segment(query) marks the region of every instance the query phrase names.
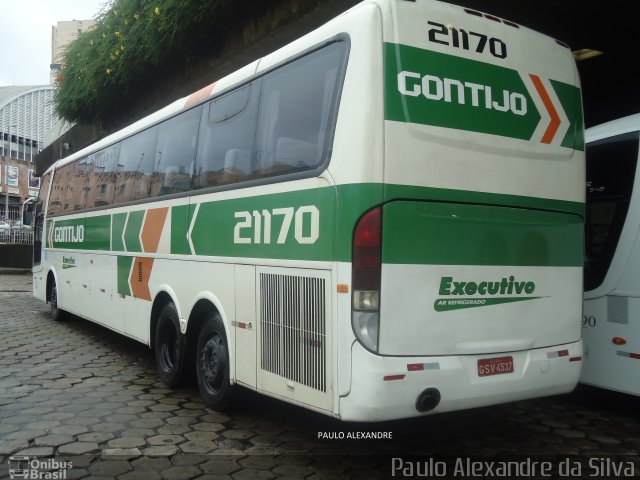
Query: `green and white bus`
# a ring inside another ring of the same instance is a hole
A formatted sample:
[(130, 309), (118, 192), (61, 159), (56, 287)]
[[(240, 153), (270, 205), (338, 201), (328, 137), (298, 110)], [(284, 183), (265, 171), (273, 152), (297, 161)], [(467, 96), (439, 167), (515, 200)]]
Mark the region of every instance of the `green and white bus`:
[(160, 378), (170, 387), (195, 373), (203, 399), (214, 409), (224, 409), (238, 385), (345, 420), (378, 421), (456, 410), (572, 391), (580, 375), (583, 230), (585, 208), (583, 126), (579, 78), (568, 46), (514, 23), (478, 11), (427, 0), (371, 0), (358, 5), (309, 34), (53, 165), (44, 175), (38, 203), (33, 283), (36, 297), (50, 303), (54, 318), (69, 311), (148, 345), (154, 350)]
[(586, 161), (587, 171), (586, 196), (587, 202), (584, 282), (585, 286), (583, 325), (585, 357), (581, 383), (640, 396), (640, 376), (637, 371), (640, 364), (640, 320), (637, 315), (640, 308), (640, 244), (638, 240), (640, 220), (640, 176), (637, 168), (640, 151), (640, 114), (633, 114), (589, 128), (586, 132)]

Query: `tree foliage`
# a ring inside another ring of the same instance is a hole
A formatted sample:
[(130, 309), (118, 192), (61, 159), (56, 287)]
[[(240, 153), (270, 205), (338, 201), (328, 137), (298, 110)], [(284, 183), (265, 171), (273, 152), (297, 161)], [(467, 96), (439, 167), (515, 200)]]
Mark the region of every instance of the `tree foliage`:
[(131, 101), (131, 97), (144, 90), (158, 77), (169, 70), (179, 69), (198, 56), (211, 51), (224, 33), (223, 21), (227, 23), (234, 12), (232, 0), (113, 0), (111, 4), (106, 6), (92, 29), (83, 33), (69, 45), (64, 55), (64, 65), (56, 88), (55, 102), (58, 115), (69, 121), (103, 126), (109, 124), (111, 118)]

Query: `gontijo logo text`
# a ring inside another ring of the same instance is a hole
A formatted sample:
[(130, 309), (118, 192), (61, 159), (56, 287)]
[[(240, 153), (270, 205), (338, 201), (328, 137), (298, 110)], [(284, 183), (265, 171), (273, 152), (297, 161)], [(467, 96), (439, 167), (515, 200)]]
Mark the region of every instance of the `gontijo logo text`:
[(55, 227), (53, 233), (54, 237), (54, 241), (58, 243), (82, 243), (84, 240), (84, 225), (74, 225), (69, 226), (59, 226)]
[(449, 103), (455, 102), (461, 105), (469, 104), (473, 107), (482, 107), (488, 110), (495, 110), (501, 112), (509, 112), (516, 115), (523, 116), (527, 114), (527, 99), (524, 94), (503, 89), (501, 94), (493, 92), (491, 86), (477, 83), (448, 78), (443, 78), (433, 75), (422, 75), (416, 72), (402, 71), (397, 75), (398, 91), (403, 95), (415, 97), (422, 95), (428, 100), (443, 101)]
[(439, 292), (439, 296), (447, 296), (448, 298), (437, 298), (434, 304), (434, 309), (439, 312), (467, 308), (486, 306), (537, 299), (542, 297), (533, 295), (536, 289), (534, 281), (519, 281), (512, 275), (495, 281), (464, 281), (450, 277), (441, 277)]
[[(506, 45), (496, 49), (491, 55), (503, 61), (498, 64), (407, 45), (386, 43), (384, 48), (385, 62), (385, 120), (434, 126), (501, 136), (568, 148), (582, 148), (582, 118), (580, 92), (577, 86), (565, 83), (527, 71), (516, 70), (517, 63), (506, 61)], [(444, 40), (437, 38), (437, 43), (443, 44)], [(503, 45), (496, 40), (495, 45)], [(452, 53), (459, 51), (452, 48)]]

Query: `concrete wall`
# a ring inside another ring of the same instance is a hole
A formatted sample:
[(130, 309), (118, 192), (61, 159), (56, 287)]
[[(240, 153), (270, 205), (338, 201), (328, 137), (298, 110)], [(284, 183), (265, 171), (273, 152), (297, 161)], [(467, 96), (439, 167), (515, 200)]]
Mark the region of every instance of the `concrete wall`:
[(33, 247), (32, 245), (12, 244), (0, 244), (0, 269), (5, 268), (27, 269), (31, 269), (32, 265), (32, 255)]

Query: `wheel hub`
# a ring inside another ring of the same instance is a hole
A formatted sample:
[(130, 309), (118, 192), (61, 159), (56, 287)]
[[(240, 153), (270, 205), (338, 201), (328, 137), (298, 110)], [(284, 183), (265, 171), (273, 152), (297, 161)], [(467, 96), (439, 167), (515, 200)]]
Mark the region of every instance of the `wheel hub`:
[(203, 349), (202, 357), (202, 361), (204, 377), (207, 382), (212, 388), (216, 389), (220, 388), (224, 373), (225, 359), (226, 359), (220, 337), (214, 336), (207, 341)]

